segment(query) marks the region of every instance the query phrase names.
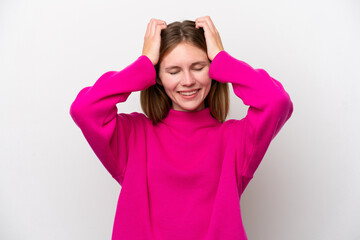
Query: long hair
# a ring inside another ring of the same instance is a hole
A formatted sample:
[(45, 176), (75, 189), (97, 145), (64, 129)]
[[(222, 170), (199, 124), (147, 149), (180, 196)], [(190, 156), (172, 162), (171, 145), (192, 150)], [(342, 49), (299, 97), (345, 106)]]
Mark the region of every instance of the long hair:
[[(199, 48), (207, 52), (207, 46), (203, 28), (196, 29), (195, 22), (190, 20), (185, 20), (181, 22), (178, 21), (167, 24), (167, 28), (161, 31), (161, 43), (158, 63), (155, 65), (156, 75), (156, 83), (148, 88), (140, 92), (140, 101), (142, 110), (152, 122), (154, 126), (156, 124), (166, 117), (172, 105), (172, 101), (165, 91), (163, 86), (159, 84), (160, 80), (159, 75), (159, 70), (160, 64), (165, 54), (175, 48), (178, 44), (183, 42), (190, 43)], [(209, 107), (212, 116), (221, 122), (224, 122), (229, 111), (229, 88), (228, 83), (222, 83), (212, 79), (211, 88), (206, 98), (204, 99), (205, 107)]]

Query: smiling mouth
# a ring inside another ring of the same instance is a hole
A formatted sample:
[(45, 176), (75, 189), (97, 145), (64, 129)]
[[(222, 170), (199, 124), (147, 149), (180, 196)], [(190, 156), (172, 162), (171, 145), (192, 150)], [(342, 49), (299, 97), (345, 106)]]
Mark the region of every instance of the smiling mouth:
[(179, 93), (189, 93), (196, 92), (200, 90), (200, 88), (198, 89), (191, 90), (185, 91), (176, 91)]
[(178, 91), (179, 94), (186, 96), (191, 96), (198, 93), (200, 90), (201, 89), (196, 89), (198, 90), (188, 91)]

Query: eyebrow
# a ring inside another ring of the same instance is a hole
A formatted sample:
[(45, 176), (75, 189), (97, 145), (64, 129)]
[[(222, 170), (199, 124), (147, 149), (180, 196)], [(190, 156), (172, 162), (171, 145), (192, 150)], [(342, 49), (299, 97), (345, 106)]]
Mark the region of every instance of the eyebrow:
[[(193, 66), (199, 64), (206, 64), (206, 62), (204, 61), (198, 61), (191, 64), (191, 66)], [(165, 70), (169, 70), (175, 68), (181, 68), (178, 66), (171, 66), (166, 68), (165, 69)]]

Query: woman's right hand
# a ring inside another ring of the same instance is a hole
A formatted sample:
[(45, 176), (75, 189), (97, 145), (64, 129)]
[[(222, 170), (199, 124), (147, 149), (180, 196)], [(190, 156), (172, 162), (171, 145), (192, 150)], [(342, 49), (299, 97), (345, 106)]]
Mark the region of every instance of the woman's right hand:
[(142, 53), (142, 55), (145, 55), (150, 59), (154, 66), (158, 63), (159, 59), (159, 55), (161, 42), (161, 30), (167, 28), (166, 22), (162, 20), (152, 18), (148, 24), (147, 27), (146, 33), (144, 37), (144, 43)]

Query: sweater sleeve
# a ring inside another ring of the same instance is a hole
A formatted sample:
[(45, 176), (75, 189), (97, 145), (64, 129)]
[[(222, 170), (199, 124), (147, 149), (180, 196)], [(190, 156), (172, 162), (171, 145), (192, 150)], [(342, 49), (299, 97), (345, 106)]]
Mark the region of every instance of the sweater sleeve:
[(82, 88), (71, 105), (69, 113), (76, 124), (80, 129), (94, 152), (107, 170), (117, 182), (121, 185), (126, 167), (128, 154), (127, 141), (128, 137), (134, 130), (140, 114), (135, 112), (129, 114), (123, 113), (119, 113), (116, 104), (122, 102), (126, 101), (131, 92), (143, 90), (155, 84), (156, 72), (151, 60), (146, 55), (141, 55), (137, 60), (120, 71), (109, 71), (100, 76), (93, 86)]
[(241, 98), (244, 104), (249, 106), (247, 114), (242, 120), (231, 120), (232, 132), (234, 136), (233, 142), (238, 150), (236, 154), (235, 169), (240, 193), (243, 192), (250, 181), (264, 156), (272, 140), (277, 134), (292, 114), (293, 110), (293, 104), (288, 93), (284, 89), (281, 83), (273, 78), (263, 69), (255, 69), (246, 63), (231, 56), (230, 54), (223, 50), (217, 54), (211, 63), (209, 70), (209, 77), (222, 83), (231, 82), (234, 92), (237, 97)]

